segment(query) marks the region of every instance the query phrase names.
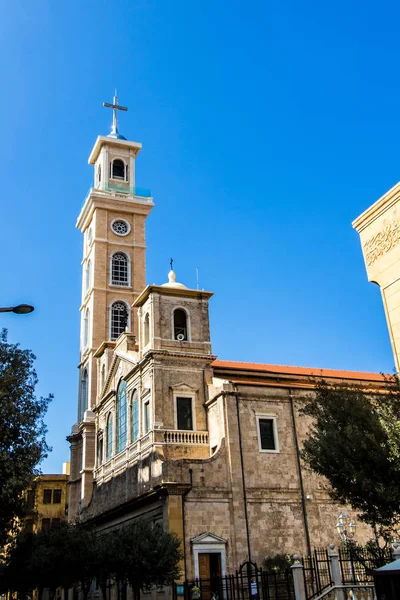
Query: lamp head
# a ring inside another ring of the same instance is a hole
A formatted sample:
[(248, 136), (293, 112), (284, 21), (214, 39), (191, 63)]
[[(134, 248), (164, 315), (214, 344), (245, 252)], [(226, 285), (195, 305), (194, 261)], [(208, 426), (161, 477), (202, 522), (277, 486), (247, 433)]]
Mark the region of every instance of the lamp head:
[(34, 307), (30, 305), (25, 304), (21, 304), (19, 305), (14, 307), (12, 310), (15, 314), (26, 314), (30, 313), (34, 311)]

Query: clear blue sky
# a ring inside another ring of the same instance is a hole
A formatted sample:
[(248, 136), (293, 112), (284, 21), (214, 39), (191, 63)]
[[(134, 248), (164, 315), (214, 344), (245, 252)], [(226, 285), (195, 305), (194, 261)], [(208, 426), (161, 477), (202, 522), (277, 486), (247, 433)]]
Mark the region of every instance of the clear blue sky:
[(108, 134), (111, 116), (101, 103), (112, 100), (114, 86), (129, 112), (121, 116), (120, 129), (127, 138), (144, 143), (137, 165), (137, 185), (151, 188), (156, 206), (147, 223), (147, 282), (164, 283), (172, 255), (179, 280), (194, 288), (196, 266), (200, 269), (200, 287), (216, 292), (211, 302), (212, 350), (224, 359), (358, 370), (392, 371), (394, 364), (378, 287), (368, 283), (357, 233), (350, 222), (400, 179), (399, 142), (400, 99), (398, 27), (400, 8), (397, 2), (345, 1), (327, 2), (288, 1), (88, 0), (50, 1), (0, 0), (1, 130), (1, 305), (30, 302), (37, 308), (31, 316), (1, 315), (1, 325), (9, 329), (9, 339), (35, 351), (40, 382), (37, 392), (56, 394), (47, 418), (52, 455), (43, 465), (44, 472), (58, 472), (70, 453), (65, 439), (76, 417), (82, 240), (74, 225), (93, 175), (87, 159), (97, 135)]

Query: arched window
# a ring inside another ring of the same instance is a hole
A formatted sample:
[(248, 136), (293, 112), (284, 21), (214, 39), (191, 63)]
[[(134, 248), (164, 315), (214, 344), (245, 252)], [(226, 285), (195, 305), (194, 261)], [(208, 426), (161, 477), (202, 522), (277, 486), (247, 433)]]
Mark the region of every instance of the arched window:
[(187, 316), (186, 312), (182, 309), (175, 309), (173, 316), (174, 338), (176, 340), (183, 341), (188, 339)]
[(127, 306), (124, 302), (119, 301), (112, 303), (111, 310), (111, 317), (110, 336), (111, 340), (117, 339), (125, 330), (128, 326), (129, 318), (129, 311)]
[(147, 346), (149, 343), (150, 326), (149, 319), (149, 315), (148, 312), (145, 316), (144, 321), (144, 346)]
[(97, 179), (98, 185), (100, 184), (101, 180), (101, 165), (98, 166), (97, 175)]
[(79, 421), (82, 421), (84, 417), (84, 414), (88, 407), (88, 373), (86, 368), (85, 368), (82, 375), (81, 384), (80, 410), (79, 411)]
[(106, 458), (108, 461), (111, 457), (113, 452), (113, 425), (112, 416), (111, 412), (110, 412), (107, 419), (106, 432)]
[(124, 162), (120, 159), (114, 159), (112, 163), (111, 170), (111, 178), (113, 179), (117, 179), (125, 181), (126, 179), (126, 171)]
[(105, 382), (105, 364), (102, 365), (101, 374), (101, 383), (100, 381), (101, 390), (105, 389), (104, 388)]
[(121, 382), (118, 388), (116, 406), (117, 430), (117, 452), (121, 452), (125, 448), (127, 439), (127, 405), (126, 384), (125, 380)]
[(90, 288), (91, 274), (91, 263), (90, 259), (89, 259), (86, 264), (85, 271), (85, 295), (87, 294)]
[(90, 311), (88, 307), (85, 312), (84, 322), (83, 341), (84, 348), (88, 348), (89, 336), (90, 314)]
[(137, 390), (132, 393), (131, 406), (131, 430), (132, 442), (134, 442), (138, 439), (139, 435), (139, 402)]
[(129, 284), (129, 278), (128, 267), (129, 261), (126, 253), (118, 252), (113, 255), (111, 261), (111, 285), (128, 286)]

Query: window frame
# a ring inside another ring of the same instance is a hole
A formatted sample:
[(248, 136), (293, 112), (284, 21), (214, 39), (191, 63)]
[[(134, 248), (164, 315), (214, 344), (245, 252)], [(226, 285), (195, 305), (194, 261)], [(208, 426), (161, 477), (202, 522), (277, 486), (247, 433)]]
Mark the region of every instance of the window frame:
[(106, 462), (110, 460), (113, 456), (113, 448), (114, 444), (113, 435), (113, 416), (112, 411), (109, 411), (106, 422)]
[[(277, 422), (278, 418), (277, 415), (272, 414), (268, 414), (256, 413), (255, 417), (256, 417), (257, 436), (259, 452), (265, 453), (278, 454), (280, 453), (280, 449), (278, 433)], [(272, 421), (273, 425), (273, 432), (275, 447), (275, 449), (263, 449), (261, 443), (260, 420), (268, 420)]]
[[(62, 489), (60, 488), (55, 488), (57, 489), (53, 489), (52, 500), (52, 504), (61, 504), (62, 502)], [(59, 496), (59, 501), (58, 499)]]
[(90, 310), (88, 306), (85, 310), (84, 314), (83, 325), (83, 347), (85, 351), (89, 346), (89, 340), (90, 334), (89, 336), (90, 320)]
[(123, 300), (119, 299), (114, 299), (111, 303), (109, 307), (109, 339), (110, 341), (114, 341), (125, 331), (121, 331), (116, 337), (112, 337), (112, 329), (113, 325), (112, 322), (113, 306), (118, 303), (124, 304), (126, 308), (128, 315), (126, 327), (127, 327), (129, 331), (131, 327), (131, 313), (129, 305)]
[[(131, 443), (136, 443), (140, 436), (140, 400), (138, 391), (136, 388), (131, 392), (130, 401), (130, 429)], [(134, 421), (134, 412), (133, 408), (135, 402), (137, 406), (137, 421)], [(137, 426), (137, 433), (136, 437), (134, 437), (134, 422)]]
[(78, 417), (80, 423), (84, 420), (84, 415), (86, 411), (89, 407), (89, 378), (88, 369), (86, 365), (82, 373), (80, 390), (79, 407), (79, 413)]
[[(131, 229), (130, 223), (124, 218), (121, 217), (117, 217), (112, 220), (110, 224), (110, 228), (113, 234), (118, 236), (123, 237), (127, 236), (130, 233)], [(113, 228), (114, 223), (120, 221), (126, 224), (127, 228), (127, 229), (126, 233), (120, 233), (116, 232)]]
[[(110, 163), (110, 180), (126, 182), (128, 182), (128, 178), (129, 172), (127, 163), (123, 158), (116, 156), (118, 157), (113, 157)], [(115, 161), (119, 161), (123, 163), (124, 169), (124, 174), (123, 178), (121, 177), (115, 177), (114, 174), (114, 163)]]
[[(52, 504), (53, 490), (50, 488), (44, 488), (43, 491), (43, 498), (42, 503), (45, 504)], [(47, 500), (46, 498), (47, 495)]]
[[(117, 437), (116, 442), (116, 452), (117, 454), (125, 450), (128, 440), (128, 432), (127, 428), (128, 422), (128, 398), (126, 381), (122, 379), (119, 383), (116, 396), (116, 433)], [(121, 439), (125, 441), (121, 443)], [(122, 388), (123, 392), (121, 393)]]
[[(175, 430), (180, 431), (197, 431), (196, 416), (195, 406), (196, 394), (195, 392), (189, 392), (185, 390), (177, 390), (173, 392), (174, 414), (174, 424)], [(182, 430), (178, 429), (178, 421), (177, 400), (179, 398), (191, 398), (192, 422), (192, 430)]]
[(143, 437), (149, 434), (151, 430), (151, 408), (150, 395), (146, 395), (142, 400), (142, 435)]
[(173, 341), (180, 341), (175, 336), (175, 322), (174, 315), (177, 310), (182, 310), (186, 315), (186, 339), (181, 341), (187, 342), (191, 342), (191, 325), (190, 314), (187, 308), (180, 306), (173, 306), (171, 313), (171, 331), (172, 335), (171, 337)]
[[(120, 250), (116, 250), (111, 254), (110, 259), (110, 272), (109, 285), (113, 287), (120, 287), (127, 288), (131, 287), (131, 262), (129, 254), (127, 252)], [(125, 257), (126, 261), (126, 282), (114, 280), (114, 259), (117, 255), (121, 255)]]

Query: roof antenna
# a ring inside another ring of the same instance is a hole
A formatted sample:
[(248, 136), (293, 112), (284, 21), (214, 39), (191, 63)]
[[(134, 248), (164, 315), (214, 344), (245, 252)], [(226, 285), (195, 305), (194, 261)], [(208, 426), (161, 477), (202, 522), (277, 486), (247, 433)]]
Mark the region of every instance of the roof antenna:
[(196, 282), (197, 290), (199, 290), (199, 269), (200, 268), (196, 267)]

